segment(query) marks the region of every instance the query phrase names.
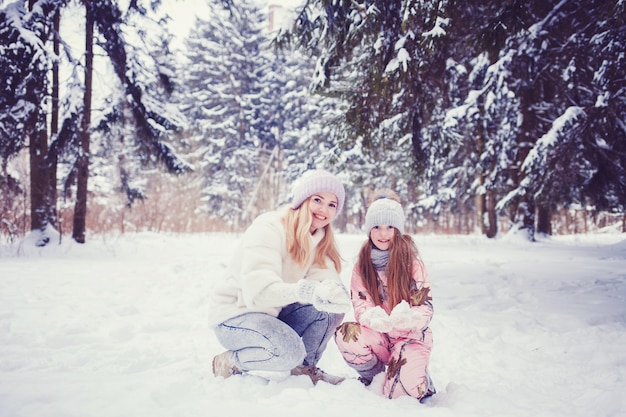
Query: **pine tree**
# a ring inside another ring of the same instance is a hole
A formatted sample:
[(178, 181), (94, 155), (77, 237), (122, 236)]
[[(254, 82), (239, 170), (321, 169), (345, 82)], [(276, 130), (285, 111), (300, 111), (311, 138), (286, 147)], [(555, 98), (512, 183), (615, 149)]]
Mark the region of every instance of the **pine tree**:
[(262, 91), (259, 82), (267, 68), (268, 60), (263, 50), (267, 39), (261, 33), (265, 18), (258, 8), (245, 1), (239, 3), (229, 11), (216, 4), (212, 6), (210, 16), (198, 17), (187, 42), (189, 64), (185, 83), (189, 91), (189, 97), (183, 111), (192, 124), (197, 152), (197, 168), (205, 175), (204, 200), (206, 212), (232, 225), (237, 226), (243, 214), (244, 201), (251, 194), (264, 163), (271, 154), (275, 141), (263, 116), (261, 101)]
[[(49, 239), (44, 233), (48, 225), (54, 226), (55, 174), (59, 157), (70, 157), (73, 165), (64, 181), (67, 185), (77, 182), (73, 237), (77, 242), (84, 242), (90, 155), (90, 96), (92, 92), (89, 85), (83, 87), (84, 100), (81, 106), (71, 102), (56, 136), (48, 139), (48, 123), (45, 104), (49, 95), (48, 74), (56, 57), (49, 52), (49, 42), (54, 31), (59, 10), (67, 6), (67, 2), (59, 0), (29, 1), (30, 12), (25, 11), (22, 2), (13, 2), (2, 13), (0, 26), (7, 35), (5, 45), (12, 51), (6, 64), (6, 88), (10, 89), (6, 104), (2, 103), (0, 118), (7, 118), (7, 131), (25, 126), (24, 133), (29, 139), (31, 178), (31, 228), (42, 234), (39, 244), (46, 244)], [(95, 27), (95, 35), (86, 34), (87, 45), (91, 45), (95, 36), (102, 36), (101, 46), (110, 59), (124, 93), (123, 97), (130, 111), (137, 146), (136, 154), (146, 165), (161, 161), (170, 172), (181, 173), (190, 168), (180, 159), (170, 144), (172, 130), (182, 127), (159, 102), (164, 97), (154, 87), (164, 80), (162, 71), (157, 83), (144, 79), (128, 58), (122, 27), (128, 16), (147, 14), (139, 2), (132, 2), (128, 13), (125, 17), (114, 0), (87, 1), (87, 28)], [(3, 164), (26, 144), (23, 136), (8, 137), (3, 135)], [(87, 59), (84, 80), (88, 84), (92, 70)], [(76, 89), (69, 88), (70, 97), (76, 97)], [(13, 36), (15, 42), (8, 43)]]
[[(383, 166), (401, 179), (388, 178), (389, 183), (401, 185), (417, 178), (408, 193), (425, 192), (415, 210), (431, 216), (436, 222), (440, 213), (451, 212), (458, 217), (475, 210), (481, 231), (491, 237), (497, 234), (498, 215), (505, 214), (533, 240), (535, 230), (550, 234), (550, 217), (557, 208), (584, 203), (600, 209), (623, 210), (624, 181), (623, 138), (623, 78), (615, 74), (624, 54), (624, 2), (515, 1), (506, 3), (480, 2), (465, 3), (444, 1), (427, 3), (411, 1), (331, 2), (310, 0), (304, 5), (295, 34), (300, 43), (321, 54), (315, 86), (342, 98), (347, 106), (339, 146), (350, 154), (362, 151), (375, 162), (371, 167)], [(395, 153), (399, 149), (412, 156), (411, 173), (401, 155)], [(559, 155), (569, 155), (572, 165), (559, 164)]]
[(408, 198), (409, 215), (416, 221), (421, 210), (436, 211), (431, 198), (424, 199), (423, 205), (417, 202), (430, 190), (436, 189), (442, 169), (448, 169), (443, 162), (456, 143), (442, 136), (444, 115), (453, 98), (448, 89), (448, 74), (451, 55), (463, 52), (472, 35), (465, 32), (463, 24), (473, 21), (466, 18), (473, 6), (454, 2), (374, 1), (365, 3), (345, 1), (336, 2), (308, 1), (300, 15), (295, 34), (300, 43), (313, 51), (319, 51), (320, 57), (314, 82), (315, 87), (341, 98), (347, 106), (338, 138), (340, 147), (352, 156), (362, 153), (366, 175), (356, 181), (366, 187), (386, 186), (395, 188)]
[(40, 234), (36, 245), (46, 245), (50, 238), (46, 234), (46, 230), (55, 224), (54, 197), (52, 180), (54, 176), (51, 172), (54, 168), (49, 163), (47, 158), (49, 147), (46, 101), (50, 85), (47, 74), (53, 67), (52, 62), (53, 56), (47, 48), (47, 43), (53, 36), (54, 21), (59, 9), (65, 6), (65, 1), (44, 0), (40, 1), (31, 0), (27, 2), (15, 2), (8, 4), (0, 14), (0, 29), (2, 33), (3, 59), (3, 98), (0, 102), (0, 120), (3, 126), (1, 135), (3, 165), (26, 145), (28, 146), (30, 167), (30, 206), (31, 229)]
[(518, 92), (522, 119), (521, 134), (517, 149), (517, 158), (520, 176), (515, 187), (500, 204), (503, 208), (508, 202), (516, 200), (521, 203), (521, 225), (532, 231), (551, 233), (551, 213), (560, 207), (582, 206), (597, 210), (614, 210), (623, 212), (626, 199), (624, 145), (625, 132), (620, 126), (626, 107), (619, 91), (624, 89), (624, 80), (617, 69), (624, 54), (624, 7), (622, 3), (592, 2), (586, 5), (575, 2), (536, 3), (532, 9), (536, 13), (536, 23), (512, 38), (508, 48), (516, 52), (510, 64), (511, 84)]

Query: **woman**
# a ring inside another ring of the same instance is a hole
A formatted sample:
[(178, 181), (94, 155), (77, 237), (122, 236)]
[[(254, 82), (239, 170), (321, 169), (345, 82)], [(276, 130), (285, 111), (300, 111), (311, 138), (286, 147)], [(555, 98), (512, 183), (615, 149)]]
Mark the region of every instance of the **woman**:
[(324, 170), (313, 170), (304, 174), (294, 186), (292, 205), (258, 216), (245, 232), (229, 266), (224, 281), (215, 288), (212, 300), (210, 319), (219, 341), (227, 350), (213, 358), (213, 374), (224, 377), (252, 371), (289, 372), (293, 375), (307, 374), (315, 384), (320, 379), (336, 384), (343, 378), (333, 378), (316, 367), (336, 327), (343, 320), (344, 314), (350, 307), (349, 293), (340, 281), (341, 259), (335, 243), (331, 223), (346, 201), (344, 187), (335, 176)]
[(382, 393), (389, 399), (408, 395), (421, 400), (435, 393), (428, 371), (428, 365), (432, 344), (432, 334), (429, 325), (433, 312), (430, 291), (430, 283), (414, 242), (408, 234), (404, 234), (405, 217), (397, 195), (391, 191), (385, 191), (369, 207), (366, 214), (366, 230), (369, 238), (362, 247), (351, 278), (351, 294), (356, 322), (343, 323), (336, 331), (335, 340), (345, 361), (359, 373), (361, 382), (368, 386), (376, 375), (386, 370)]

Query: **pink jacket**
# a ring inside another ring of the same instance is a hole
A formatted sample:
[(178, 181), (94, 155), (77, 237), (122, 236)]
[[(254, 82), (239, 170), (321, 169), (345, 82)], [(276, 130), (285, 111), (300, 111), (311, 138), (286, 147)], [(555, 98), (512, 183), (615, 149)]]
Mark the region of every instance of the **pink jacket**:
[[(415, 285), (411, 292), (411, 309), (418, 310), (422, 313), (420, 321), (416, 327), (418, 330), (400, 329), (393, 329), (388, 334), (390, 337), (415, 339), (425, 341), (425, 334), (431, 332), (428, 327), (433, 315), (433, 310), (432, 299), (430, 295), (430, 283), (423, 262), (419, 259), (415, 259), (413, 264), (412, 275)], [(368, 309), (375, 307), (375, 305), (370, 294), (365, 288), (364, 283), (357, 266), (354, 267), (351, 279), (351, 295), (355, 318), (359, 323), (361, 315)], [(379, 275), (379, 279), (383, 286), (383, 309), (389, 314), (394, 306), (389, 306), (387, 296), (386, 298), (387, 277), (384, 271), (378, 271)]]

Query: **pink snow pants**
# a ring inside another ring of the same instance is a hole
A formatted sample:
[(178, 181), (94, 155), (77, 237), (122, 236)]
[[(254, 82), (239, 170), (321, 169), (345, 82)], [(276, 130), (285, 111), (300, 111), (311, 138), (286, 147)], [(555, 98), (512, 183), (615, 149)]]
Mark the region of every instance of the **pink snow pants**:
[(424, 334), (424, 341), (404, 338), (392, 338), (388, 334), (377, 332), (356, 322), (346, 322), (337, 328), (335, 335), (335, 341), (345, 361), (363, 377), (369, 379), (373, 378), (372, 373), (382, 372), (386, 368), (386, 373), (383, 388), (383, 395), (390, 399), (402, 396), (409, 396), (421, 399), (428, 394), (432, 394), (433, 387), (428, 374), (428, 367), (432, 344), (432, 334), (429, 328)]

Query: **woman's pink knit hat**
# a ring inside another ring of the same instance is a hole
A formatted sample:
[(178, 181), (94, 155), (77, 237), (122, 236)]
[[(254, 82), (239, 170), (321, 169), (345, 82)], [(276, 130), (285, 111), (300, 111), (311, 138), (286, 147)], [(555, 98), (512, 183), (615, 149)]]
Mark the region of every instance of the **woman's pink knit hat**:
[(325, 170), (321, 169), (316, 169), (305, 172), (294, 184), (292, 191), (293, 195), (291, 208), (297, 209), (305, 200), (316, 193), (325, 192), (332, 192), (337, 198), (337, 212), (340, 212), (345, 202), (345, 190), (343, 185), (336, 176)]

